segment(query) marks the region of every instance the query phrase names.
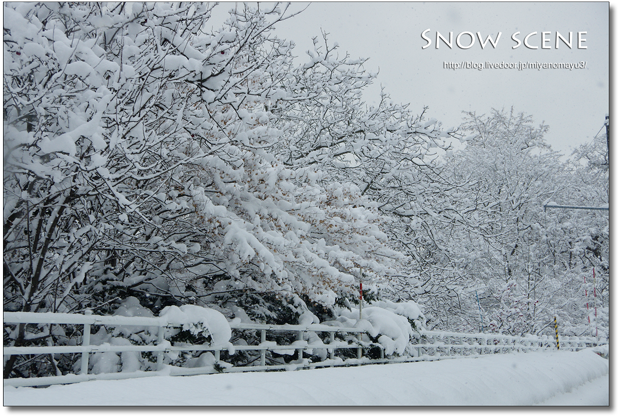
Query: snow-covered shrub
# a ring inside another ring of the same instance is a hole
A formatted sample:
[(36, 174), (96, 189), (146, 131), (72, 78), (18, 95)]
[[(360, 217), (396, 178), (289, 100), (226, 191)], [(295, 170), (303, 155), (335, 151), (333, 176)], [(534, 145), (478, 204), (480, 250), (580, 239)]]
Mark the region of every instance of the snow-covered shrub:
[[(96, 374), (122, 372), (131, 372), (148, 369), (152, 367), (148, 360), (142, 357), (140, 352), (132, 351), (127, 351), (119, 353), (106, 351), (108, 352), (99, 352), (91, 354), (89, 361), (89, 372)], [(112, 346), (116, 346), (135, 345), (135, 341), (127, 339), (121, 336), (116, 336), (106, 331), (102, 326), (97, 333), (91, 335), (91, 345), (97, 345), (108, 344)], [(79, 360), (74, 366), (74, 371), (79, 373)]]
[(376, 339), (384, 348), (386, 355), (398, 354), (402, 354), (409, 342), (413, 332), (407, 319), (390, 311), (377, 307), (366, 307), (362, 313), (362, 321), (356, 326), (367, 330), (368, 335)]
[(167, 335), (172, 337), (182, 331), (186, 331), (191, 335), (196, 336), (200, 335), (205, 338), (208, 345), (216, 347), (230, 347), (231, 329), (229, 324), (225, 317), (220, 313), (212, 309), (193, 305), (184, 305), (180, 307), (172, 306), (163, 309), (159, 318), (167, 322), (181, 325), (181, 329), (175, 329), (170, 331)]
[(377, 301), (362, 308), (362, 320), (359, 320), (359, 310), (352, 308), (337, 308), (335, 320), (323, 322), (325, 324), (343, 327), (354, 327), (363, 329), (367, 332), (364, 338), (367, 343), (371, 341), (382, 345), (386, 355), (406, 355), (406, 347), (416, 339), (420, 337), (419, 331), (424, 327), (424, 317), (418, 305), (412, 301), (397, 303), (389, 301)]
[[(234, 349), (230, 341), (231, 337), (231, 331), (229, 323), (222, 314), (212, 309), (191, 305), (184, 305), (180, 307), (172, 306), (166, 308), (160, 313), (159, 317), (163, 324), (170, 324), (164, 334), (164, 340), (171, 342), (175, 345), (206, 345), (223, 348), (232, 353)], [(122, 371), (155, 370), (156, 357), (153, 353), (125, 352), (120, 353), (110, 352), (93, 353), (90, 363), (91, 371), (96, 374)], [(158, 327), (128, 326), (106, 328), (102, 326), (91, 336), (91, 345), (98, 345), (106, 344), (114, 345), (151, 345), (156, 344), (158, 335)], [(189, 351), (180, 353), (172, 352), (165, 355), (164, 364), (186, 367), (199, 367), (210, 366), (215, 368), (226, 364), (218, 363), (213, 354), (209, 352), (193, 352)], [(136, 298), (131, 297), (124, 300), (114, 314), (121, 316), (131, 316), (154, 317), (149, 310), (141, 306)], [(79, 370), (79, 362), (74, 365), (74, 372)]]
[[(234, 347), (230, 341), (232, 333), (230, 326), (224, 315), (213, 309), (192, 305), (184, 305), (180, 307), (173, 306), (167, 307), (160, 312), (160, 319), (169, 324), (175, 324), (175, 327), (168, 328), (165, 333), (165, 338), (175, 345), (206, 345), (223, 348), (230, 353), (234, 353)], [(211, 367), (216, 370), (224, 364), (217, 361), (211, 352), (197, 352), (187, 351), (185, 352), (171, 352), (166, 354), (164, 363), (177, 366), (188, 367)]]

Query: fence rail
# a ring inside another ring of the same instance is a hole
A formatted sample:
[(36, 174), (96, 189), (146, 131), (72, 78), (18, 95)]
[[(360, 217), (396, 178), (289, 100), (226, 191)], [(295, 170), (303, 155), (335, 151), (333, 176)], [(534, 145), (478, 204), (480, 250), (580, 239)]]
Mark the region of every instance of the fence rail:
[[(66, 324), (83, 325), (82, 345), (42, 346), (16, 346), (4, 348), (4, 356), (16, 355), (81, 354), (80, 374), (70, 374), (47, 377), (4, 379), (5, 386), (38, 386), (73, 383), (91, 380), (104, 380), (146, 377), (165, 375), (193, 375), (220, 372), (237, 372), (294, 369), (439, 360), (466, 356), (473, 357), (488, 354), (550, 350), (556, 348), (554, 337), (519, 337), (495, 334), (471, 334), (437, 331), (421, 331), (415, 343), (409, 343), (403, 355), (386, 357), (384, 346), (365, 337), (365, 330), (352, 327), (339, 327), (320, 324), (303, 325), (272, 325), (229, 322), (232, 331), (260, 331), (260, 342), (256, 345), (174, 345), (165, 338), (166, 329), (182, 327), (182, 323), (169, 321), (163, 318), (109, 316), (15, 312), (8, 312), (4, 314), (4, 324)], [(157, 360), (155, 370), (94, 374), (89, 373), (90, 354), (103, 352), (145, 352), (156, 353)], [(153, 345), (91, 345), (90, 338), (92, 325), (111, 327), (128, 327), (135, 326), (156, 328), (157, 342)], [(204, 351), (212, 352), (218, 365), (217, 369), (213, 366), (190, 368), (164, 365), (164, 354), (185, 351), (199, 352)], [(255, 362), (247, 366), (234, 366), (221, 360), (222, 350), (232, 354), (241, 351), (254, 351), (259, 354)], [(561, 337), (560, 348), (573, 351), (596, 345), (594, 338), (576, 337)], [(267, 341), (267, 332), (273, 333), (282, 332), (296, 333), (296, 340), (286, 345), (279, 345), (273, 341)], [(296, 355), (297, 359), (285, 364), (266, 364), (267, 351), (289, 356)], [(357, 350), (356, 358), (336, 357), (336, 350)], [(321, 333), (322, 337), (309, 337)]]

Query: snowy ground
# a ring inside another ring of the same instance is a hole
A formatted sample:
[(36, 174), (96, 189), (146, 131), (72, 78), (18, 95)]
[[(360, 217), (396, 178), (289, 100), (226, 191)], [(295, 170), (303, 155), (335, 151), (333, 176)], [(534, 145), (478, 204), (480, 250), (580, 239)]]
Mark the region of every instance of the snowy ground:
[(150, 405), (165, 406), (202, 405), (289, 406), (293, 405), (368, 406), (428, 405), (433, 406), (510, 405), (572, 405), (605, 406), (609, 405), (609, 362), (589, 350), (578, 352), (547, 352), (498, 355), (474, 359), (457, 359), (441, 361), (283, 372), (257, 373), (238, 373), (185, 377), (157, 377), (127, 380), (83, 382), (78, 384), (37, 389), (4, 387), (4, 406), (31, 405)]

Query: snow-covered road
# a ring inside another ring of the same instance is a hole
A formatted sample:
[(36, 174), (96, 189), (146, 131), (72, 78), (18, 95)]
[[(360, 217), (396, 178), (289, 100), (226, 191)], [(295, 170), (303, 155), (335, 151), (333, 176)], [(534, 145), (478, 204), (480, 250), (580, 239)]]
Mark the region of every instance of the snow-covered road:
[(498, 355), (479, 358), (342, 368), (331, 368), (301, 371), (260, 373), (238, 373), (185, 377), (163, 377), (110, 381), (95, 381), (40, 389), (4, 387), (4, 406), (27, 405), (156, 405), (160, 406), (207, 405), (250, 405), (254, 406), (277, 405), (359, 405), (400, 406), (405, 405), (450, 406), (493, 405), (564, 405), (569, 404), (606, 406), (609, 402), (609, 361), (586, 349), (579, 352), (547, 352)]

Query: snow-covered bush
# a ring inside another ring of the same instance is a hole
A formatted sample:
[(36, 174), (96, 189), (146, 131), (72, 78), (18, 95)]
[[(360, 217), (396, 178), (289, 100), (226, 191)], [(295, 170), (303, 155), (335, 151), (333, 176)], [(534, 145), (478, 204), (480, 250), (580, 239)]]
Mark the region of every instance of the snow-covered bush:
[[(173, 306), (167, 307), (159, 313), (159, 319), (169, 325), (164, 334), (164, 340), (178, 346), (189, 345), (206, 345), (223, 348), (230, 353), (234, 353), (234, 348), (230, 341), (232, 333), (229, 323), (222, 314), (212, 309), (191, 305), (184, 305), (180, 307)], [(155, 370), (156, 357), (153, 353), (125, 352), (120, 353), (110, 352), (93, 353), (90, 362), (90, 370), (95, 374), (123, 371)], [(106, 328), (102, 326), (96, 332), (91, 335), (91, 345), (98, 345), (106, 344), (114, 345), (152, 345), (156, 343), (158, 338), (158, 327), (127, 326)], [(211, 352), (171, 352), (164, 355), (164, 364), (185, 367), (210, 367), (225, 366), (225, 363), (219, 363)], [(130, 297), (122, 301), (114, 315), (127, 316), (155, 317), (150, 311), (139, 304), (138, 298)], [(73, 370), (78, 373), (80, 363), (76, 361)]]
[(425, 318), (419, 305), (415, 301), (398, 302), (394, 302), (387, 300), (377, 300), (372, 303), (373, 306), (387, 310), (404, 317), (407, 319), (413, 331), (413, 335), (415, 338), (419, 338), (420, 331), (426, 328)]
[(210, 346), (219, 347), (232, 347), (229, 341), (231, 337), (231, 329), (229, 324), (225, 317), (220, 313), (212, 309), (193, 305), (184, 305), (179, 308), (175, 306), (166, 307), (160, 314), (160, 318), (170, 323), (181, 324), (181, 328), (167, 335), (171, 337), (179, 333), (179, 331), (185, 331), (194, 336), (202, 335)]
[(390, 311), (376, 307), (366, 307), (362, 313), (362, 320), (357, 326), (367, 331), (368, 335), (376, 339), (384, 348), (386, 355), (398, 354), (402, 354), (408, 344), (413, 333), (412, 329), (407, 319)]
[[(172, 325), (165, 330), (164, 340), (175, 346), (208, 345), (223, 348), (220, 354), (221, 360), (217, 360), (212, 352), (169, 352), (164, 355), (164, 364), (185, 368), (206, 367), (214, 371), (230, 365), (258, 365), (260, 353), (251, 351), (235, 351), (235, 345), (256, 345), (261, 341), (256, 338), (256, 331), (244, 331), (233, 334), (229, 323), (222, 314), (212, 309), (191, 305), (166, 307), (158, 316), (162, 323)], [(407, 346), (414, 343), (419, 334), (415, 327), (422, 324), (424, 318), (418, 306), (413, 301), (400, 304), (387, 301), (379, 301), (363, 309), (362, 320), (358, 320), (358, 310), (339, 309), (337, 320), (322, 322), (308, 309), (301, 313), (296, 324), (303, 326), (322, 323), (333, 326), (361, 328), (365, 331), (362, 341), (367, 349), (372, 347), (373, 343), (381, 345), (387, 356), (408, 354)], [(93, 354), (90, 363), (92, 372), (96, 374), (122, 371), (155, 370), (156, 356), (150, 353), (126, 352), (120, 353), (103, 352)], [(100, 328), (91, 337), (91, 344), (136, 345), (156, 344), (157, 338), (156, 327), (128, 327)], [(304, 357), (316, 361), (326, 360), (327, 354), (328, 334), (308, 332), (303, 335), (310, 348), (304, 349)], [(140, 316), (153, 317), (150, 312), (139, 304), (137, 298), (127, 298), (115, 312), (120, 316)], [(268, 364), (285, 364), (297, 358), (297, 350), (293, 348), (289, 350), (268, 351), (265, 358)], [(277, 331), (269, 334), (268, 342), (280, 345), (288, 345), (298, 340), (296, 331), (290, 333)], [(354, 357), (355, 351), (347, 349), (336, 349), (335, 358), (345, 359)], [(336, 339), (357, 342), (355, 336), (338, 334)], [(73, 370), (79, 372), (79, 362), (75, 362)], [(305, 306), (299, 298), (300, 308)]]
[(389, 301), (376, 301), (362, 308), (362, 320), (359, 320), (359, 310), (352, 308), (337, 308), (335, 320), (322, 322), (329, 325), (343, 327), (356, 327), (366, 331), (364, 342), (375, 342), (381, 344), (386, 354), (391, 355), (396, 354), (401, 355), (405, 354), (407, 345), (420, 337), (420, 330), (424, 328), (425, 319), (418, 305), (412, 301), (397, 303)]

